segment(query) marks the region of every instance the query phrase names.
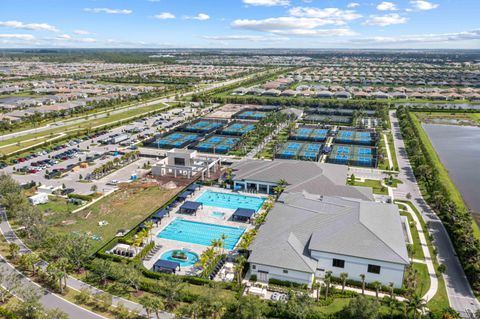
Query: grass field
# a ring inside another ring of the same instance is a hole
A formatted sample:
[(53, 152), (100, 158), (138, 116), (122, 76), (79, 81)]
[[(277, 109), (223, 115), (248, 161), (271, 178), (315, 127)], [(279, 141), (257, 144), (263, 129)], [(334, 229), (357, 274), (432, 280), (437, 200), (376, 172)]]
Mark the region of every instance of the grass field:
[(423, 297), (430, 287), (430, 280), (427, 265), (425, 264), (417, 263), (413, 263), (412, 265), (413, 269), (417, 272), (416, 278), (417, 280), (416, 293)]
[[(419, 137), (423, 144), (424, 144), (429, 155), (432, 160), (435, 167), (438, 172), (438, 176), (442, 185), (446, 188), (450, 196), (450, 199), (460, 208), (463, 210), (469, 211), (460, 193), (453, 182), (450, 178), (448, 172), (444, 166), (441, 162), (439, 157), (429, 139), (426, 133), (423, 129), (415, 113), (411, 113), (412, 120), (419, 133)], [(472, 225), (475, 237), (480, 239), (480, 230), (477, 224), (472, 217)]]
[(420, 121), (428, 123), (434, 122), (435, 123), (455, 124), (462, 125), (480, 125), (480, 113), (476, 113), (456, 112), (415, 112), (415, 114)]
[[(155, 210), (167, 202), (176, 194), (181, 190), (178, 188), (169, 190), (157, 187), (150, 187), (144, 189), (140, 187), (133, 187), (119, 190), (77, 213), (59, 212), (47, 216), (47, 221), (53, 231), (65, 233), (72, 232), (86, 233), (90, 236), (98, 237), (97, 241), (92, 239), (92, 252), (97, 250), (114, 237), (119, 230), (128, 230), (135, 226)], [(105, 221), (109, 224), (105, 226), (99, 226), (99, 221)]]
[(423, 260), (424, 256), (418, 233), (416, 229), (416, 226), (412, 223), (414, 222), (412, 217), (406, 212), (402, 212), (401, 210), (401, 215), (406, 217), (408, 218), (409, 226), (413, 241), (413, 245), (414, 249), (413, 258)]
[[(167, 108), (164, 104), (156, 104), (154, 105), (141, 107), (100, 118), (96, 118), (92, 116), (89, 120), (81, 123), (52, 128), (47, 130), (5, 140), (0, 142), (0, 146), (11, 144), (16, 144), (5, 148), (0, 148), (0, 154), (7, 154), (13, 152), (19, 151), (27, 147), (47, 140), (60, 133), (65, 133), (70, 134), (78, 131), (92, 129), (112, 124), (117, 121), (126, 120), (133, 117), (146, 115), (150, 112), (157, 111)], [(38, 140), (23, 143), (23, 141), (36, 138)]]
[(373, 193), (375, 194), (382, 195), (388, 195), (388, 189), (385, 187), (381, 185), (381, 181), (377, 180), (375, 180), (365, 179), (364, 182), (356, 181), (352, 184), (349, 179), (347, 184), (354, 186), (358, 186), (369, 187), (373, 189)]

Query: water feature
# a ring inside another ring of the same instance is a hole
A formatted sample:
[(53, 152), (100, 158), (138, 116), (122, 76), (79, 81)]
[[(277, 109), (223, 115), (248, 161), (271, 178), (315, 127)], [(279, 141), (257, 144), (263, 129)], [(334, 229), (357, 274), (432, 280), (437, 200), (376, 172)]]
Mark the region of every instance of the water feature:
[(480, 159), (480, 127), (453, 125), (431, 124), (422, 123), (422, 125), (425, 130), (442, 162), (448, 171), (451, 178), (462, 195), (468, 207), (472, 210), (477, 222), (480, 222), (480, 190), (477, 188), (480, 182), (480, 171), (479, 167)]

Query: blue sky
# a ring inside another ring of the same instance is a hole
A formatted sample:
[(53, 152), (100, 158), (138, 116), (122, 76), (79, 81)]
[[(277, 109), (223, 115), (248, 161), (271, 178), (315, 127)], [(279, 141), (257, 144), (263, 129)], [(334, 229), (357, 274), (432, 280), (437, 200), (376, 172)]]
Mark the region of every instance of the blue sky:
[(461, 48), (480, 49), (480, 0), (409, 0), (369, 1), (355, 0), (350, 1), (316, 0), (0, 0), (0, 47), (6, 48), (13, 47), (152, 47), (164, 48), (177, 47), (202, 48), (375, 48)]

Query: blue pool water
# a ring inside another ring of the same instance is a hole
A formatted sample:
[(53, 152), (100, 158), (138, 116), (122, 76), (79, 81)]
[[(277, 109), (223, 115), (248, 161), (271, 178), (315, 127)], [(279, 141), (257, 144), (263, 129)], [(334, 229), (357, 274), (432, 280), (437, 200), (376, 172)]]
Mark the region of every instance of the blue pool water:
[(225, 249), (232, 250), (235, 246), (246, 229), (239, 227), (239, 228), (191, 221), (175, 218), (165, 229), (159, 233), (158, 237), (162, 238), (207, 246), (211, 245), (212, 240), (217, 239), (223, 234), (227, 235), (225, 242)]
[(225, 213), (221, 212), (212, 212), (208, 215), (211, 217), (217, 218), (219, 219), (223, 219), (225, 217)]
[(207, 191), (201, 195), (196, 201), (201, 203), (206, 206), (211, 206), (225, 208), (234, 210), (238, 208), (255, 209), (253, 210), (258, 211), (264, 203), (265, 199), (263, 198), (251, 196), (246, 196), (238, 194), (224, 193), (211, 191)]
[[(181, 266), (191, 266), (195, 264), (198, 260), (198, 255), (192, 252), (185, 250), (170, 250), (172, 251), (168, 251), (161, 255), (160, 259), (180, 263)], [(173, 253), (176, 251), (181, 251), (186, 254), (187, 259), (185, 260), (181, 259), (177, 259), (173, 257)]]

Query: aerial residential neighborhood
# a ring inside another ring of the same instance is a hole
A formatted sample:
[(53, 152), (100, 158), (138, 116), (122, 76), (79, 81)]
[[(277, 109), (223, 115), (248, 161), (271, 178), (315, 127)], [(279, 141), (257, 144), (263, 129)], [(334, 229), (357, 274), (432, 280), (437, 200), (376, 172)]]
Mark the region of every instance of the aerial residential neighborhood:
[(477, 18), (480, 7), (475, 1), (397, 1), (357, 2), (305, 0), (163, 1), (150, 0), (54, 1), (3, 1), (0, 12), (0, 318), (51, 319), (224, 319), (418, 319), (480, 319), (480, 172), (480, 52)]

